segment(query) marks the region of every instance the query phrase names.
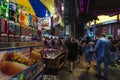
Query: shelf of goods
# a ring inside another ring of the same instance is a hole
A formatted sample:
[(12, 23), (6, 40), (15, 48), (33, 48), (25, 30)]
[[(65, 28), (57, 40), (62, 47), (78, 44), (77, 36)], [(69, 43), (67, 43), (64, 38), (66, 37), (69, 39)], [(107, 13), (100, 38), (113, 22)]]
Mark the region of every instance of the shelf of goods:
[(33, 79), (31, 80), (36, 80), (36, 79), (39, 74), (39, 80), (42, 79), (42, 73), (45, 66), (42, 59), (43, 59), (42, 54), (43, 56), (43, 50), (42, 43), (38, 42), (10, 42), (6, 43), (2, 42), (0, 44), (1, 45), (0, 48), (0, 79), (3, 80), (29, 80)]
[(63, 66), (65, 58), (65, 55), (63, 51), (56, 49), (44, 49), (43, 60), (44, 58), (44, 64), (46, 64), (46, 68), (55, 69), (59, 69)]

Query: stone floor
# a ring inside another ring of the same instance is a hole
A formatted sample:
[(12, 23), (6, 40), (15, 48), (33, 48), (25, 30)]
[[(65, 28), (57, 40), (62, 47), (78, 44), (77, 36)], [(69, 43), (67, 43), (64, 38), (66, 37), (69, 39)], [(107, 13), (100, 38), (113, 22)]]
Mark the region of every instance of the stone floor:
[[(59, 80), (104, 80), (102, 79), (98, 79), (94, 76), (96, 72), (96, 71), (93, 65), (95, 64), (95, 61), (93, 61), (91, 66), (90, 70), (87, 70), (86, 63), (83, 56), (82, 55), (81, 61), (82, 62), (78, 63), (76, 68), (75, 68), (71, 74), (69, 71), (69, 65), (67, 60), (65, 64), (63, 67), (59, 72), (58, 74), (59, 78)], [(108, 80), (120, 80), (120, 67), (118, 64), (117, 67), (113, 67), (109, 66), (109, 73)]]

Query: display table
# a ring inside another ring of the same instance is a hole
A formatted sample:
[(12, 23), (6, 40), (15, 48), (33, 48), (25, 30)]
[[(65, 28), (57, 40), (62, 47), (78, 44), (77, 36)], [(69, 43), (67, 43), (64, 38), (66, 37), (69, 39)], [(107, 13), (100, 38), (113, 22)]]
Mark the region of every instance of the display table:
[(44, 61), (44, 64), (46, 64), (46, 68), (55, 69), (59, 69), (63, 66), (65, 57), (64, 52), (57, 50), (53, 49), (49, 50), (48, 48), (47, 52), (45, 49), (44, 53), (45, 52), (43, 57)]

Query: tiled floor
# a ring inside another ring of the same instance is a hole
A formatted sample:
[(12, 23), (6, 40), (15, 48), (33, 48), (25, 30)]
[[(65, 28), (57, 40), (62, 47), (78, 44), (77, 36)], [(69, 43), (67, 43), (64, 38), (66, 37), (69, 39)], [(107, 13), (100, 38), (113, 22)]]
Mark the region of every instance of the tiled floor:
[[(96, 72), (96, 69), (95, 71), (93, 64), (94, 66), (95, 62), (93, 60), (92, 65), (89, 71), (87, 70), (86, 63), (84, 59), (84, 57), (82, 57), (81, 63), (77, 64), (77, 66), (73, 71), (71, 74), (69, 71), (69, 65), (67, 61), (66, 62), (64, 66), (59, 72), (59, 79), (62, 80), (104, 80), (102, 79), (98, 79), (94, 76)], [(109, 73), (108, 80), (120, 80), (120, 67), (118, 64), (117, 67), (113, 67), (109, 66)]]

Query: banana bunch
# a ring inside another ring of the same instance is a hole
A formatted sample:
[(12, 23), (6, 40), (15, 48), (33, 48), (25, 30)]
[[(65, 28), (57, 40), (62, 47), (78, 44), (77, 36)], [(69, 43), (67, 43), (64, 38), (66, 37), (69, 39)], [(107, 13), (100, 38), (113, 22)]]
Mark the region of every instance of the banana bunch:
[(14, 53), (14, 57), (13, 55), (12, 61), (13, 61), (27, 65), (28, 65), (28, 59), (21, 55), (22, 54)]

